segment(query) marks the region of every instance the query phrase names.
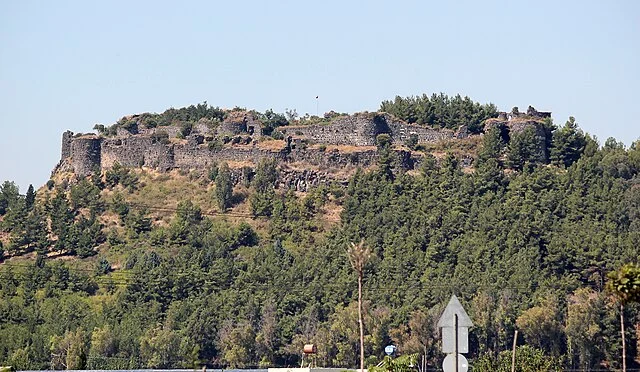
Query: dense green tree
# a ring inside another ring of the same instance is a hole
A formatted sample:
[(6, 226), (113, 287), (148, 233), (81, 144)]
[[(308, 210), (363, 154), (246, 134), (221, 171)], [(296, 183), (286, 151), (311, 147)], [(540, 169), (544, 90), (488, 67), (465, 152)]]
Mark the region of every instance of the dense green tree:
[(271, 108), (258, 116), (261, 121), (263, 125), (262, 131), (264, 135), (272, 135), (275, 128), (288, 125), (289, 122), (284, 114), (275, 113)]
[(64, 336), (53, 336), (50, 343), (51, 345), (51, 366), (55, 369), (63, 369), (61, 368), (72, 370), (84, 369), (86, 367), (87, 349), (87, 334), (81, 329), (79, 328), (75, 331), (67, 331)]
[(118, 185), (121, 185), (125, 188), (131, 192), (138, 186), (138, 179), (136, 175), (128, 168), (121, 165), (117, 162), (115, 162), (111, 169), (107, 170), (105, 174), (105, 185), (110, 188), (113, 188)]
[(275, 160), (269, 159), (264, 159), (259, 161), (255, 171), (255, 175), (252, 182), (253, 186), (258, 193), (262, 193), (274, 187), (278, 175), (277, 170), (277, 164)]
[(567, 308), (567, 316), (565, 330), (568, 340), (568, 355), (571, 368), (578, 368), (586, 370), (597, 367), (598, 362), (603, 359), (603, 350), (601, 349), (604, 342), (600, 318), (605, 306), (602, 295), (589, 288), (580, 288), (573, 293), (569, 300)]
[(63, 191), (58, 190), (53, 199), (50, 200), (49, 207), (49, 215), (51, 223), (51, 230), (53, 234), (57, 236), (57, 241), (56, 246), (60, 249), (64, 245), (67, 234), (74, 221), (74, 216), (72, 210), (70, 209), (68, 201)]
[(152, 227), (152, 223), (151, 219), (147, 215), (147, 209), (139, 209), (127, 214), (125, 220), (125, 225), (129, 230), (132, 234), (136, 235), (151, 231)]
[(450, 97), (442, 93), (438, 94), (435, 93), (430, 96), (424, 94), (421, 96), (401, 97), (397, 95), (393, 101), (382, 101), (380, 110), (391, 114), (410, 123), (415, 123), (435, 127), (457, 129), (462, 125), (466, 125), (472, 133), (478, 133), (483, 129), (485, 119), (497, 116), (497, 108), (492, 104), (486, 104), (482, 105), (473, 101), (468, 97), (462, 97), (458, 95)]
[[(516, 347), (515, 366), (515, 370), (526, 372), (551, 371), (563, 371), (561, 358), (556, 358), (545, 355), (543, 351), (526, 345)], [(508, 372), (513, 370), (511, 365), (512, 359), (512, 353), (509, 349), (499, 353), (497, 360), (488, 354), (473, 363), (474, 370), (485, 372)]]
[(227, 164), (223, 163), (220, 167), (218, 174), (216, 178), (215, 196), (219, 209), (223, 212), (227, 210), (231, 206), (231, 202), (233, 191), (233, 184), (231, 178), (231, 173), (229, 168)]
[(48, 250), (50, 243), (48, 236), (48, 230), (44, 213), (37, 207), (27, 213), (25, 205), (19, 221), (13, 228), (9, 247), (14, 254), (35, 251), (41, 254), (45, 254)]
[(499, 158), (504, 147), (504, 143), (502, 139), (501, 130), (499, 127), (494, 127), (486, 131), (482, 139), (482, 146), (479, 152), (478, 157), (478, 164), (481, 165), (486, 162), (490, 159), (499, 159)]
[(524, 311), (516, 320), (516, 325), (522, 332), (528, 344), (544, 351), (548, 354), (558, 356), (563, 353), (563, 336), (558, 311), (557, 302), (552, 296), (548, 296), (544, 303)]
[(506, 161), (506, 165), (510, 168), (517, 170), (523, 170), (526, 164), (533, 164), (542, 162), (543, 150), (536, 129), (533, 127), (528, 127), (519, 133), (512, 133), (508, 146)]
[(81, 181), (71, 187), (69, 194), (69, 198), (70, 207), (74, 210), (78, 210), (81, 208), (92, 208), (101, 211), (104, 207), (103, 203), (100, 197), (100, 188), (87, 179), (82, 179)]
[(418, 370), (418, 355), (420, 355), (416, 353), (414, 354), (410, 354), (402, 355), (394, 359), (392, 356), (386, 356), (383, 360), (379, 365), (369, 367), (368, 370), (372, 372), (405, 372), (414, 371)]
[(254, 329), (249, 322), (243, 322), (235, 323), (227, 321), (220, 331), (219, 337), (222, 350), (222, 357), (226, 363), (230, 368), (246, 368), (252, 364), (251, 362), (254, 357), (255, 347), (255, 334)]
[[(568, 169), (526, 160), (520, 172), (503, 171), (505, 134), (487, 131), (476, 169), (461, 168), (455, 153), (423, 157), (418, 173), (393, 171), (393, 177), (383, 177), (379, 171), (356, 170), (346, 186), (317, 187), (304, 195), (275, 188), (275, 164), (258, 168), (248, 195), (254, 215), (266, 216), (252, 220), (242, 215), (244, 204), (232, 215), (206, 217), (198, 188), (189, 189), (173, 214), (148, 196), (170, 184), (144, 185), (127, 195), (119, 188), (95, 192), (96, 182), (68, 181), (38, 195), (31, 210), (25, 208), (25, 197), (14, 192), (2, 218), (2, 243), (23, 238), (31, 221), (38, 221), (62, 253), (86, 256), (99, 252), (97, 258), (66, 260), (37, 258), (4, 260), (0, 267), (0, 362), (26, 369), (52, 369), (52, 345), (58, 366), (84, 363), (86, 368), (135, 369), (152, 367), (189, 368), (200, 362), (212, 367), (297, 365), (303, 344), (318, 344), (317, 365), (354, 367), (363, 349), (365, 364), (372, 366), (384, 359), (383, 346), (393, 342), (403, 354), (426, 354), (427, 369), (436, 369), (442, 364), (434, 323), (454, 289), (474, 321), (468, 357), (476, 370), (509, 370), (514, 330), (519, 329), (517, 368), (568, 369), (619, 368), (621, 341), (619, 308), (609, 306), (603, 291), (606, 273), (624, 262), (636, 262), (640, 227), (638, 176), (640, 155), (635, 144), (628, 149), (613, 139), (602, 148), (588, 135), (582, 155)], [(364, 347), (359, 346), (358, 290), (353, 269), (344, 255), (345, 246), (362, 238), (373, 251), (362, 277)], [(627, 363), (634, 368), (637, 339), (632, 327), (625, 327)], [(623, 311), (625, 322), (637, 324), (638, 306), (628, 302)], [(160, 117), (137, 118), (143, 126)], [(253, 195), (267, 195), (254, 204)], [(148, 205), (153, 220), (140, 205)], [(109, 246), (100, 247), (107, 233)], [(101, 213), (100, 203), (110, 207)]]
[(33, 206), (35, 202), (36, 192), (35, 194), (34, 188), (32, 184), (30, 184), (28, 188), (27, 192), (25, 196), (25, 205), (28, 210), (30, 210)]
[(391, 137), (387, 134), (381, 134), (376, 137), (376, 145), (378, 148), (378, 159), (377, 161), (379, 169), (380, 174), (387, 179), (391, 180), (395, 178), (394, 170), (397, 168), (397, 159), (395, 154), (392, 149), (392, 141)]
[[(204, 220), (200, 207), (193, 204), (190, 200), (188, 200), (179, 202), (176, 211), (176, 218), (172, 221), (169, 232), (171, 239), (177, 242), (184, 243), (188, 241), (193, 242), (197, 239), (197, 235), (201, 232), (199, 228)], [(144, 228), (144, 224), (140, 226)]]
[(14, 182), (8, 181), (4, 181), (2, 185), (0, 185), (0, 216), (4, 215), (11, 206), (12, 205), (19, 200), (20, 196), (18, 186)]
[(584, 151), (587, 142), (586, 137), (578, 127), (574, 117), (569, 117), (569, 119), (564, 126), (553, 133), (553, 141), (550, 153), (550, 159), (554, 164), (568, 167), (578, 160)]

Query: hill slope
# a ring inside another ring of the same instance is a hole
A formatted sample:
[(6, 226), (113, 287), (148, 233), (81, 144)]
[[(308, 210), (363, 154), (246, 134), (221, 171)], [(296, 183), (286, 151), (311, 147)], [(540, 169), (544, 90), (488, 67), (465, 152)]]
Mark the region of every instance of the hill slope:
[[(426, 353), (430, 367), (441, 364), (434, 322), (451, 293), (455, 291), (476, 325), (471, 331), (471, 363), (492, 363), (499, 352), (510, 348), (514, 329), (520, 329), (519, 343), (530, 345), (564, 368), (618, 366), (620, 338), (617, 308), (609, 306), (604, 284), (606, 274), (626, 262), (638, 262), (640, 234), (640, 149), (608, 140), (602, 148), (570, 124), (554, 132), (548, 165), (528, 147), (536, 142), (512, 137), (505, 143), (501, 127), (486, 130), (473, 168), (462, 169), (456, 157), (445, 152), (439, 161), (427, 154), (417, 170), (402, 173), (389, 146), (381, 145), (375, 169), (354, 171), (347, 184), (323, 183), (300, 194), (279, 184), (276, 163), (260, 161), (252, 177), (234, 181), (228, 165), (220, 163), (205, 172), (174, 171), (167, 173), (116, 166), (82, 179), (61, 172), (35, 195), (20, 196), (9, 182), (2, 185), (0, 200), (5, 260), (0, 266), (0, 363), (23, 368), (145, 368), (190, 367), (201, 364), (236, 367), (297, 365), (303, 343), (318, 344), (317, 365), (350, 367), (357, 364), (358, 348), (356, 278), (345, 254), (348, 243), (363, 240), (375, 253), (365, 272), (365, 345), (369, 365), (382, 358), (384, 346), (394, 342), (401, 353)], [(629, 360), (637, 356), (637, 334), (628, 326)], [(638, 328), (638, 307), (627, 306), (626, 320)], [(575, 136), (583, 138), (580, 148), (562, 145), (577, 143)]]

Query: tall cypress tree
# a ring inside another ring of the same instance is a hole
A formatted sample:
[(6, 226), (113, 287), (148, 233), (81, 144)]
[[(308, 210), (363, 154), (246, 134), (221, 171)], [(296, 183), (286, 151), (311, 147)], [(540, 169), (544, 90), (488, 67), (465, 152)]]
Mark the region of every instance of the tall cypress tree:
[(223, 163), (220, 168), (218, 174), (216, 178), (216, 183), (215, 196), (219, 207), (222, 212), (227, 211), (225, 210), (231, 206), (231, 201), (233, 190), (233, 186), (231, 178), (231, 173), (227, 163)]
[(32, 184), (30, 184), (27, 191), (25, 198), (25, 203), (27, 210), (31, 210), (35, 202), (36, 192), (35, 194), (34, 188)]

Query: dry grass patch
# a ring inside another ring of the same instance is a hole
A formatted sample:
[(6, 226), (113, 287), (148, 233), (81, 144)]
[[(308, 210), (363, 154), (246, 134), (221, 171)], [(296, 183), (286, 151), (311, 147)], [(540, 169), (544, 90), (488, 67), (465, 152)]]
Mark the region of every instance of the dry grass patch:
[(256, 146), (260, 149), (273, 150), (281, 150), (285, 148), (287, 143), (283, 140), (266, 140), (264, 141), (259, 141)]
[(457, 156), (466, 155), (476, 157), (479, 149), (482, 145), (482, 136), (471, 136), (463, 139), (447, 139), (433, 143), (421, 144), (419, 145), (422, 151), (426, 153), (430, 153), (437, 157), (439, 157), (435, 154), (446, 153), (451, 153)]
[(333, 202), (329, 202), (322, 208), (322, 212), (320, 216), (320, 220), (322, 221), (325, 228), (334, 226), (335, 224), (340, 223), (341, 219), (341, 214), (344, 209), (344, 207)]
[[(336, 150), (341, 153), (359, 153), (371, 151), (377, 151), (377, 146), (364, 146), (342, 145), (324, 145), (326, 149), (325, 148), (325, 152), (330, 152)], [(323, 144), (312, 145), (311, 148), (319, 148)]]
[[(139, 178), (139, 187), (135, 192), (129, 193), (125, 190), (119, 190), (127, 202), (139, 206), (148, 207), (151, 215), (157, 219), (162, 219), (169, 215), (173, 215), (179, 202), (189, 200), (194, 204), (199, 206), (204, 210), (216, 210), (211, 185), (204, 186), (192, 180), (188, 174), (183, 175), (178, 171), (172, 171), (168, 173), (161, 173), (156, 171), (144, 170), (134, 170), (137, 174)], [(107, 196), (114, 192), (105, 190)]]

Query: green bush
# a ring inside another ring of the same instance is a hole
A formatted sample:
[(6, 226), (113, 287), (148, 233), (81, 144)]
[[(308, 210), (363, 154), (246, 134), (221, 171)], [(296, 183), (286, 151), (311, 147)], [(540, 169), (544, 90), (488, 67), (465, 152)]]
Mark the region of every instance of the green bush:
[(169, 136), (167, 132), (163, 130), (159, 130), (155, 132), (151, 135), (152, 144), (153, 143), (169, 144)]
[(132, 171), (116, 162), (111, 169), (107, 170), (105, 177), (105, 183), (107, 187), (113, 188), (119, 184), (126, 188), (130, 191), (136, 189), (139, 182), (138, 178)]

